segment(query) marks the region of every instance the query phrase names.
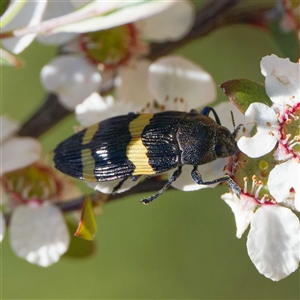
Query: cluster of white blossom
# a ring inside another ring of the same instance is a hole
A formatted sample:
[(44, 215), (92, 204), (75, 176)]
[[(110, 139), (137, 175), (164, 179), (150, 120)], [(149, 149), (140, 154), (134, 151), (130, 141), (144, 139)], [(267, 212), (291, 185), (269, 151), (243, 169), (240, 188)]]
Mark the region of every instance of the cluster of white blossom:
[[(281, 59), (274, 55), (263, 57), (261, 64), (261, 70), (265, 78), (266, 92), (274, 104), (270, 107), (264, 104), (255, 102), (250, 105), (245, 114), (245, 123), (255, 125), (256, 133), (250, 137), (243, 136), (238, 140), (238, 148), (247, 155), (247, 163), (248, 167), (244, 165), (245, 156), (238, 158), (234, 178), (244, 183), (241, 194), (226, 193), (222, 197), (234, 212), (237, 228), (237, 237), (241, 237), (249, 225), (251, 226), (247, 242), (248, 253), (259, 272), (275, 281), (284, 278), (293, 272), (299, 267), (300, 253), (300, 226), (298, 216), (292, 211), (300, 211), (300, 82), (299, 78), (300, 72), (300, 64), (291, 62), (287, 59)], [(266, 175), (264, 171), (274, 164), (274, 166)], [(241, 169), (249, 171), (241, 175)], [(267, 183), (263, 182), (263, 177), (267, 177)], [(252, 181), (250, 188), (247, 184)]]

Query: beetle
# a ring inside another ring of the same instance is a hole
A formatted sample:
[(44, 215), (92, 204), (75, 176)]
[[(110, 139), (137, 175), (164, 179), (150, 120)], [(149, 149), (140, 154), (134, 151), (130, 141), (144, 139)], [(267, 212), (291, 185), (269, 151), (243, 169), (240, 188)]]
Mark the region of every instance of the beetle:
[[(78, 179), (95, 182), (99, 182), (122, 179), (114, 188), (113, 192), (117, 191), (128, 178), (134, 181), (141, 175), (153, 176), (176, 168), (170, 179), (160, 191), (150, 197), (140, 200), (145, 204), (150, 203), (165, 191), (181, 174), (183, 165), (193, 165), (191, 176), (196, 183), (208, 185), (226, 181), (235, 192), (239, 193), (239, 187), (228, 175), (209, 181), (203, 181), (200, 173), (197, 169), (198, 166), (216, 160), (217, 158), (233, 156), (237, 150), (237, 145), (235, 138), (240, 126), (231, 133), (227, 128), (222, 126), (219, 118), (213, 107), (205, 107), (200, 114), (195, 109), (189, 112), (167, 111), (150, 114), (131, 113), (107, 119), (91, 126), (73, 135), (58, 145), (54, 151), (54, 160), (56, 168), (62, 172)], [(212, 111), (215, 120), (208, 116)]]

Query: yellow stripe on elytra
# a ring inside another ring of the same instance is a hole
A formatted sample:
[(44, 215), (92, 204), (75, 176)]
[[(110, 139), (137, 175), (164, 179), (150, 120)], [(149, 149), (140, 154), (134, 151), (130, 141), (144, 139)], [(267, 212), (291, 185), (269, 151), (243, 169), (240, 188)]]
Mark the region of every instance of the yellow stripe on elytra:
[(87, 128), (82, 140), (82, 144), (84, 145), (88, 143), (93, 139), (94, 135), (98, 130), (99, 128), (99, 124), (97, 123), (93, 125), (88, 127)]
[(97, 181), (97, 179), (94, 175), (95, 163), (94, 157), (93, 159), (91, 151), (89, 148), (86, 148), (81, 150), (81, 154), (82, 170), (82, 176), (84, 180), (89, 181)]
[[(89, 181), (97, 181), (97, 180), (94, 175), (95, 163), (95, 161), (92, 155), (91, 149), (87, 148), (81, 150), (82, 170), (82, 176), (84, 180)], [(82, 139), (82, 145), (86, 145), (87, 144), (93, 139), (94, 135), (98, 130), (99, 128), (99, 124), (95, 124), (93, 125), (88, 127)]]
[(153, 114), (144, 114), (139, 116), (135, 119), (129, 124), (129, 130), (132, 138), (126, 149), (126, 155), (129, 160), (135, 165), (135, 169), (131, 175), (152, 175), (156, 173), (148, 162), (149, 160), (147, 154), (147, 148), (143, 145), (141, 137), (143, 131), (145, 127), (149, 124)]

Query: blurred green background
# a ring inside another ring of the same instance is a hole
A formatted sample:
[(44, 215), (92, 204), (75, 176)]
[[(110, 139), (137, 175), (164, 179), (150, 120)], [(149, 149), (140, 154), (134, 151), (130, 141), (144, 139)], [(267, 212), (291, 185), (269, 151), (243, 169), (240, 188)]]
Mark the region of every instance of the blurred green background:
[[(219, 198), (226, 190), (225, 186), (219, 188), (193, 192), (168, 191), (151, 205), (147, 206), (142, 205), (138, 202), (145, 194), (106, 204), (101, 215), (97, 217), (98, 229), (96, 242), (97, 252), (89, 258), (81, 259), (62, 258), (57, 264), (45, 269), (30, 264), (16, 257), (9, 246), (9, 232), (1, 245), (1, 292), (4, 299), (172, 299), (299, 299), (299, 270), (280, 282), (273, 282), (259, 274), (247, 255), (246, 244), (246, 232), (241, 240), (235, 237), (235, 225), (233, 215), (228, 206)], [(282, 56), (268, 34), (252, 27), (244, 26), (233, 26), (218, 31), (181, 49), (178, 53), (194, 61), (211, 73), (217, 84), (236, 78), (248, 78), (262, 82), (264, 78), (260, 72), (260, 61), (262, 57), (273, 53)], [(15, 70), (3, 67), (1, 80), (2, 104), (3, 113), (23, 122), (43, 100), (44, 92), (39, 81), (40, 68), (51, 59), (55, 52), (54, 48), (44, 47), (35, 43), (22, 54), (25, 62), (25, 67)], [(71, 116), (42, 137), (45, 154), (53, 149), (58, 142), (73, 132), (72, 125), (77, 124)], [(227, 99), (219, 88), (218, 101)]]

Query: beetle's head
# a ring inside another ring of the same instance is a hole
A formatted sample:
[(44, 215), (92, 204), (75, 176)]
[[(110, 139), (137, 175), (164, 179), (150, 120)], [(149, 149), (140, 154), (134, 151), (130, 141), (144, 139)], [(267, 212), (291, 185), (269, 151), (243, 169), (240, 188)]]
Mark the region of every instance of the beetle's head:
[(217, 130), (216, 140), (215, 147), (215, 152), (217, 157), (226, 157), (234, 155), (237, 150), (237, 144), (235, 140), (235, 135), (229, 131), (226, 127), (220, 126), (219, 126)]

